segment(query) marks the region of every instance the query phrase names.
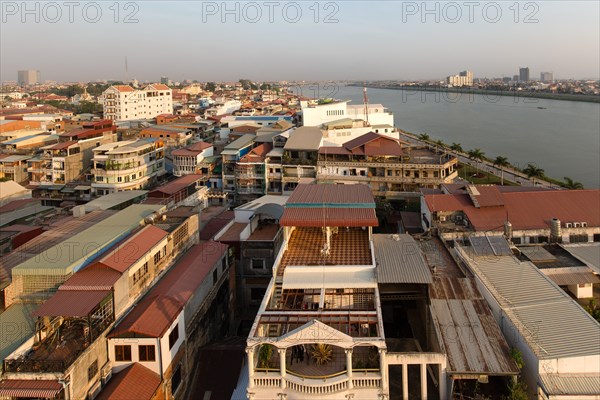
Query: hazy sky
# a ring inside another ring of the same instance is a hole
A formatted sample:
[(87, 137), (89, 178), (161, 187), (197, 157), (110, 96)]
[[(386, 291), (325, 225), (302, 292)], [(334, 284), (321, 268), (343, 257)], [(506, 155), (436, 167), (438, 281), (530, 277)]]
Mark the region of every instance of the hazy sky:
[[(517, 75), (519, 66), (528, 66), (534, 79), (543, 71), (553, 71), (555, 78), (596, 78), (600, 76), (600, 6), (598, 1), (541, 1), (516, 3), (512, 1), (428, 2), (424, 11), (421, 1), (342, 1), (328, 2), (298, 1), (214, 2), (190, 1), (174, 2), (148, 1), (126, 2), (78, 2), (74, 8), (60, 1), (54, 3), (30, 2), (24, 10), (21, 1), (2, 1), (2, 22), (0, 26), (0, 80), (16, 80), (19, 69), (40, 69), (43, 79), (63, 81), (136, 78), (142, 81), (157, 81), (163, 74), (174, 80), (195, 79), (202, 81), (232, 81), (244, 78), (259, 80), (325, 80), (426, 79), (441, 78), (464, 69), (473, 70), (475, 77), (497, 77)], [(128, 60), (128, 74), (124, 73), (126, 55)], [(130, 23), (124, 23), (129, 14)]]

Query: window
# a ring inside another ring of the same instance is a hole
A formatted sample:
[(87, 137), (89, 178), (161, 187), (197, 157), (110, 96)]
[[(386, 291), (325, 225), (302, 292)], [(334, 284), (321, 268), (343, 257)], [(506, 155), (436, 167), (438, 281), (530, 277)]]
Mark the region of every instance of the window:
[(139, 361), (143, 361), (147, 362), (150, 361), (154, 361), (156, 360), (155, 355), (155, 346), (153, 345), (140, 345), (139, 347), (138, 345), (139, 355)]
[(265, 260), (263, 259), (257, 259), (253, 258), (252, 260), (251, 258), (251, 268), (254, 269), (264, 269), (265, 265)]
[(222, 271), (222, 272), (226, 272), (225, 271), (227, 267), (225, 258), (223, 258), (221, 263)]
[(115, 360), (118, 361), (130, 361), (132, 360), (131, 355), (131, 346), (127, 345), (116, 345), (115, 348)]
[(181, 367), (178, 365), (175, 371), (172, 376), (171, 381), (171, 390), (172, 394), (175, 394), (181, 382)]
[(156, 252), (154, 255), (153, 260), (154, 258), (154, 263), (155, 265), (158, 264), (161, 258), (161, 256), (160, 252)]
[(262, 301), (263, 298), (265, 294), (266, 290), (265, 288), (251, 288), (250, 291), (250, 297), (252, 301)]
[(217, 285), (216, 284), (218, 280), (218, 269), (215, 269), (213, 272), (213, 285)]
[(98, 372), (98, 362), (96, 359), (88, 368), (88, 381), (92, 381), (94, 379)]
[(178, 324), (177, 323), (169, 335), (169, 349), (172, 349), (179, 337), (178, 326)]
[(148, 262), (145, 262), (142, 267), (137, 270), (133, 275), (133, 282), (134, 284), (138, 283), (141, 279), (142, 278), (148, 274)]
[(163, 245), (162, 254), (163, 257), (166, 256), (167, 250), (166, 244), (164, 247)]

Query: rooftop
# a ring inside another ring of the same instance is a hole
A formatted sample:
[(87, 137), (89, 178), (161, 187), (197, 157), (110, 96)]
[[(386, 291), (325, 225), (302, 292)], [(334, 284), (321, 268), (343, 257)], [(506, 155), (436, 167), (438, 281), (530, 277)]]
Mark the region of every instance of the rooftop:
[(285, 150), (301, 150), (318, 151), (323, 139), (323, 135), (320, 129), (316, 127), (307, 127), (303, 126), (295, 129), (291, 134), (284, 147)]
[[(48, 261), (41, 265), (37, 259), (30, 259), (13, 268), (12, 271), (13, 275), (66, 275), (75, 272), (93, 260), (93, 256), (100, 253), (124, 237), (130, 232), (143, 223), (144, 218), (156, 211), (160, 210), (163, 206), (149, 205), (132, 205), (127, 208), (98, 223), (84, 231), (71, 236), (68, 240), (42, 252), (39, 256)], [(77, 243), (79, 246), (70, 246), (69, 243)], [(73, 251), (63, 251), (62, 246)]]
[[(531, 262), (519, 262), (514, 256), (486, 256), (469, 258), (469, 265), (481, 280), (520, 331), (532, 350), (539, 359), (551, 359), (600, 355), (600, 347), (597, 339), (600, 335), (600, 324), (596, 321)], [(515, 285), (515, 282), (527, 282), (522, 285)]]
[(128, 202), (133, 201), (140, 199), (146, 195), (149, 192), (145, 190), (131, 190), (125, 191), (115, 192), (105, 195), (99, 197), (86, 203), (84, 206), (86, 212), (89, 212), (97, 210), (108, 210)]
[(98, 400), (129, 400), (133, 399), (140, 400), (149, 400), (153, 398), (161, 383), (161, 379), (159, 375), (139, 363), (134, 363), (121, 371), (113, 375), (111, 379), (96, 398)]
[(197, 289), (207, 277), (215, 264), (226, 252), (227, 246), (218, 242), (211, 241), (199, 244), (192, 247), (168, 272), (133, 309), (112, 331), (108, 336), (112, 338), (119, 337), (161, 337), (194, 294)]
[(380, 284), (391, 283), (408, 283), (429, 284), (433, 283), (431, 272), (418, 245), (410, 235), (406, 234), (397, 235), (379, 234), (373, 234), (373, 240), (374, 250), (377, 267), (377, 280)]

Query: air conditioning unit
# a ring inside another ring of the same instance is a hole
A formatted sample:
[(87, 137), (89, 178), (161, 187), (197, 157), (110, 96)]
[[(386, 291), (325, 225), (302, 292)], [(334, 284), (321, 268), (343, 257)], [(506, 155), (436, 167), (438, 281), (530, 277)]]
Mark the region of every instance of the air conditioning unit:
[(102, 386), (104, 386), (109, 382), (112, 377), (112, 368), (108, 368), (105, 372), (104, 370), (101, 378)]
[(88, 400), (93, 400), (98, 396), (101, 391), (101, 385), (100, 381), (97, 381), (90, 389), (88, 392)]
[(446, 222), (446, 216), (440, 216), (439, 218), (440, 222)]
[(573, 226), (574, 225), (570, 222), (566, 222), (568, 223), (565, 223), (565, 228), (572, 228)]

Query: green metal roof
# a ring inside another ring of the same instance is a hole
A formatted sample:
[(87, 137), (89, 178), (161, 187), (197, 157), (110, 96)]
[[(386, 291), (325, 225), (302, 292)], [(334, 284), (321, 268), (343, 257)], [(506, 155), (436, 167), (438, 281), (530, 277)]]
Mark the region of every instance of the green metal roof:
[(0, 325), (2, 334), (0, 336), (0, 360), (4, 359), (13, 352), (29, 338), (33, 336), (35, 329), (34, 319), (31, 314), (38, 305), (34, 304), (14, 304), (4, 311), (0, 313)]
[(18, 275), (58, 275), (65, 276), (75, 272), (90, 263), (104, 251), (127, 235), (142, 223), (145, 217), (164, 207), (163, 205), (134, 204), (91, 227), (48, 249), (36, 256), (20, 264), (12, 269), (13, 278)]

